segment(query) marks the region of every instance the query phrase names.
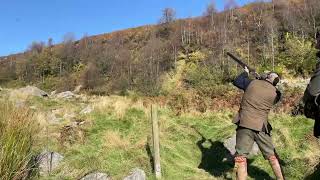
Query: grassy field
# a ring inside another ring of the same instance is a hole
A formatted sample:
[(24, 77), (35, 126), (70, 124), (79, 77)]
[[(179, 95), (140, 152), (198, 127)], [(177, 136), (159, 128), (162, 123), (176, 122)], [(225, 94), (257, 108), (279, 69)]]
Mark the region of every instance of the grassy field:
[[(41, 131), (37, 133), (37, 141), (33, 144), (35, 153), (48, 149), (63, 154), (65, 158), (59, 167), (48, 177), (35, 177), (35, 179), (74, 179), (79, 178), (89, 172), (96, 171), (105, 172), (115, 179), (121, 179), (128, 175), (133, 168), (141, 168), (146, 172), (148, 179), (156, 179), (153, 175), (150, 111), (150, 101), (146, 101), (135, 98), (111, 96), (107, 97), (88, 97), (84, 99), (70, 100), (65, 100), (34, 98), (29, 97), (25, 98), (25, 103), (34, 109), (34, 115), (40, 127)], [(227, 109), (222, 111), (199, 113), (186, 113), (179, 116), (167, 107), (159, 107), (160, 138), (161, 162), (163, 179), (232, 179), (233, 164), (228, 155), (228, 151), (223, 145), (223, 141), (235, 134), (235, 127), (231, 122), (235, 112)], [(320, 150), (318, 141), (312, 137), (313, 121), (302, 117), (291, 117), (286, 114), (273, 114), (269, 117), (274, 128), (273, 137), (279, 156), (281, 157), (287, 179), (316, 179), (317, 175), (314, 171), (318, 165), (320, 156)], [(249, 175), (251, 179), (273, 179), (274, 177), (267, 161), (260, 154), (249, 159)], [(71, 133), (65, 133), (65, 127), (76, 122), (83, 122), (83, 124), (75, 127)], [(80, 114), (80, 110), (89, 105), (93, 107), (94, 111), (88, 114)], [(52, 123), (48, 118), (53, 111), (60, 121)], [(204, 139), (197, 131), (203, 134)]]

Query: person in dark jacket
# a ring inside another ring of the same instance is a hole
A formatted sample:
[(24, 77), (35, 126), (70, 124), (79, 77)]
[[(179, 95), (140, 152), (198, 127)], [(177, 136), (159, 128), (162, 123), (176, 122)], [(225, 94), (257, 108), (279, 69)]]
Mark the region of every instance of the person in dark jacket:
[(308, 118), (314, 119), (315, 121), (314, 126), (313, 133), (315, 137), (320, 138), (320, 106), (319, 108), (320, 102), (320, 97), (319, 99), (320, 91), (320, 53), (318, 53), (316, 68), (312, 77), (311, 78), (309, 83), (304, 93), (304, 95), (302, 99), (303, 109), (304, 115)]
[[(292, 113), (293, 115), (304, 114), (307, 118), (314, 119), (315, 121), (313, 131), (313, 133), (316, 138), (320, 138), (320, 96), (319, 98), (320, 92), (320, 51), (315, 55), (317, 55), (317, 59), (316, 66), (315, 70), (306, 89), (305, 88), (304, 94), (298, 105), (295, 107)], [(317, 35), (316, 48), (320, 50), (320, 34), (318, 33)]]
[(265, 79), (261, 79), (249, 80), (249, 71), (246, 66), (245, 72), (241, 74), (235, 79), (233, 84), (244, 91), (238, 115), (234, 120), (234, 123), (238, 126), (236, 131), (236, 147), (235, 168), (238, 180), (243, 180), (247, 178), (247, 157), (253, 146), (253, 143), (256, 142), (264, 156), (264, 158), (269, 160), (274, 173), (277, 179), (284, 179), (278, 159), (276, 155), (271, 136), (271, 126), (268, 122), (268, 115), (273, 106), (280, 100), (281, 94), (275, 86), (280, 81), (278, 74), (274, 73), (268, 73)]

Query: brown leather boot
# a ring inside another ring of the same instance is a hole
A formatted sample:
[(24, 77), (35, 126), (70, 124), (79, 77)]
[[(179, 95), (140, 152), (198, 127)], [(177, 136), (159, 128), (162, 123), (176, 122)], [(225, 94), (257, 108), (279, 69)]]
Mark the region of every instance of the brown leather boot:
[(241, 156), (237, 156), (236, 158), (235, 156), (235, 165), (236, 179), (239, 180), (246, 180), (247, 178), (247, 161), (246, 157)]
[(269, 162), (277, 179), (278, 180), (284, 180), (284, 177), (282, 173), (281, 167), (277, 158), (274, 154), (273, 156), (271, 156), (267, 159), (269, 159)]

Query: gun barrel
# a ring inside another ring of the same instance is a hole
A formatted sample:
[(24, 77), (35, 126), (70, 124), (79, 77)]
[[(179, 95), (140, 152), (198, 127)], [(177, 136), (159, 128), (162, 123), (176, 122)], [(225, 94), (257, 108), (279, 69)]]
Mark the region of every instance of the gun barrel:
[(252, 68), (245, 63), (241, 60), (236, 57), (232, 54), (228, 52), (226, 54), (229, 56), (240, 65), (244, 68), (245, 67), (246, 67), (250, 70), (249, 71), (254, 73), (257, 71), (253, 68)]

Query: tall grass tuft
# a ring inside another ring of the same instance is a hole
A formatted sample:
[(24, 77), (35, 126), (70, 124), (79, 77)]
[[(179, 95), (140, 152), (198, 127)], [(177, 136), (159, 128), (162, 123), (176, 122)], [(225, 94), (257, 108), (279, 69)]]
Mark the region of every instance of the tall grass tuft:
[(4, 180), (19, 179), (26, 179), (29, 173), (30, 169), (30, 163), (32, 159), (32, 146), (35, 135), (37, 131), (37, 125), (33, 118), (33, 113), (29, 109), (25, 108), (17, 108), (11, 102), (0, 101), (0, 166), (0, 179)]

